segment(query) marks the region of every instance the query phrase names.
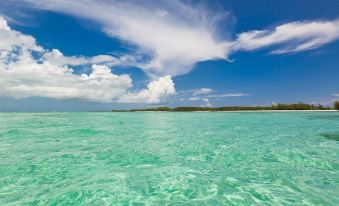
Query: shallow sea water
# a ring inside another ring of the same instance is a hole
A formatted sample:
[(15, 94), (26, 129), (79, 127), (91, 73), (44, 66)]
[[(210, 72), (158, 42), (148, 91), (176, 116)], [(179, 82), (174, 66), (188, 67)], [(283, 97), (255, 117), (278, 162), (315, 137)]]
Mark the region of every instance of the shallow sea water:
[(308, 112), (258, 113), (254, 112), (232, 113), (178, 113), (156, 112), (137, 112), (133, 113), (0, 113), (0, 206), (14, 205), (127, 205), (339, 205), (339, 112)]

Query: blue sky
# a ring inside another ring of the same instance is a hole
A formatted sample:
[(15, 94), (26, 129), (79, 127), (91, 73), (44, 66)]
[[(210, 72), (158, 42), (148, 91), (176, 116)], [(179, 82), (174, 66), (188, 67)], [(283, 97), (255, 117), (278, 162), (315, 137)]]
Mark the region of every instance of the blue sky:
[(335, 0), (331, 1), (302, 0), (289, 2), (256, 0), (252, 1), (142, 1), (89, 1), (77, 0), (71, 1), (5, 0), (0, 3), (0, 55), (0, 72), (2, 76), (0, 98), (0, 111), (97, 111), (121, 108), (151, 107), (160, 105), (177, 106), (265, 105), (280, 102), (288, 103), (301, 101), (311, 103), (331, 104), (332, 101), (339, 98), (339, 2)]

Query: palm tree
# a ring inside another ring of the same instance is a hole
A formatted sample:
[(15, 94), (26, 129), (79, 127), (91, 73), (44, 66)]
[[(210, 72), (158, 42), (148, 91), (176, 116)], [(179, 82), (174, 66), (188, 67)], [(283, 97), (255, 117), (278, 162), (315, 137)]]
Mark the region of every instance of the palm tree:
[(339, 110), (339, 101), (335, 101), (334, 104), (334, 108), (337, 110)]

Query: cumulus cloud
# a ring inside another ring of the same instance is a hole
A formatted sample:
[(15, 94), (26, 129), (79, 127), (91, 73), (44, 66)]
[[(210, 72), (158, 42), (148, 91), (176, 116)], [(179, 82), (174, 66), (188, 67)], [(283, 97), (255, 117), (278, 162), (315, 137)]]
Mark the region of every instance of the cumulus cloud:
[(118, 102), (137, 103), (158, 103), (162, 102), (168, 97), (175, 94), (176, 93), (174, 83), (169, 75), (164, 77), (160, 77), (159, 79), (152, 81), (148, 84), (147, 89), (144, 89), (138, 92), (130, 92), (125, 95), (119, 97)]
[(230, 47), (230, 43), (224, 39), (218, 38), (217, 31), (217, 22), (227, 17), (227, 13), (216, 12), (186, 4), (181, 1), (141, 1), (128, 0), (124, 1), (110, 0), (87, 1), (79, 0), (68, 1), (62, 0), (24, 0), (36, 8), (50, 10), (88, 19), (97, 22), (105, 33), (114, 38), (118, 38), (128, 43), (138, 46), (139, 52), (146, 53), (150, 56), (150, 61), (140, 66), (151, 76), (154, 77), (169, 75), (173, 76), (187, 73), (191, 70), (196, 62), (214, 59), (227, 59)]
[(0, 47), (2, 54), (2, 56), (11, 51), (17, 48), (21, 48), (25, 50), (40, 51), (44, 50), (43, 49), (37, 45), (35, 40), (33, 37), (26, 35), (22, 35), (21, 33), (14, 31), (8, 26), (7, 22), (4, 18), (0, 16), (0, 30), (1, 28), (0, 35), (0, 39), (1, 39), (0, 43)]
[(271, 52), (274, 54), (280, 54), (285, 53), (298, 52), (317, 48), (323, 45), (338, 39), (339, 37), (339, 19), (334, 21), (315, 21), (293, 22), (281, 25), (278, 26), (271, 30), (256, 30), (243, 33), (239, 34), (233, 46), (233, 50), (244, 50), (248, 51), (271, 46), (277, 46), (278, 48)]
[[(98, 65), (95, 63), (111, 63), (124, 61), (105, 55), (101, 55), (93, 57), (67, 57), (57, 50), (48, 51), (37, 45), (35, 39), (30, 36), (22, 34), (10, 28), (2, 17), (0, 17), (0, 57), (0, 88), (0, 96), (8, 96), (18, 98), (23, 98), (33, 96), (39, 96), (60, 99), (80, 99), (89, 101), (104, 102), (110, 102), (118, 98), (120, 102), (124, 102), (122, 95), (127, 101), (126, 96), (132, 94), (128, 91), (132, 86), (132, 81), (129, 75), (117, 75), (112, 73), (110, 68), (106, 65)], [(147, 89), (142, 90), (137, 96), (141, 102), (149, 102), (156, 103), (162, 99), (165, 95), (175, 93), (174, 84), (169, 76), (160, 79), (149, 84)], [(92, 64), (92, 70), (90, 74), (86, 74), (78, 75), (73, 73), (72, 65), (82, 65), (85, 64)], [(34, 57), (34, 52), (41, 57)]]
[(108, 55), (99, 55), (91, 57), (77, 56), (65, 56), (57, 49), (51, 49), (53, 50), (44, 53), (42, 57), (43, 61), (48, 61), (54, 64), (63, 66), (64, 65), (68, 65), (72, 66), (98, 64), (104, 64), (108, 66), (123, 65), (135, 65), (137, 64), (134, 58), (128, 55), (119, 58)]
[(202, 103), (201, 107), (213, 107), (213, 106), (209, 100), (208, 98), (202, 98), (203, 104)]

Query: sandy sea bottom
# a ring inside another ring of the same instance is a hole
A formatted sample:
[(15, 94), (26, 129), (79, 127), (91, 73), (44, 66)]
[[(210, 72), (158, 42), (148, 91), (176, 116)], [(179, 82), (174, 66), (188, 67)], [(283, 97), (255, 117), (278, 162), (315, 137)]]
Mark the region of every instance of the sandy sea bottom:
[(0, 205), (171, 205), (339, 205), (339, 112), (264, 113), (247, 112), (243, 113), (137, 113), (0, 113)]

